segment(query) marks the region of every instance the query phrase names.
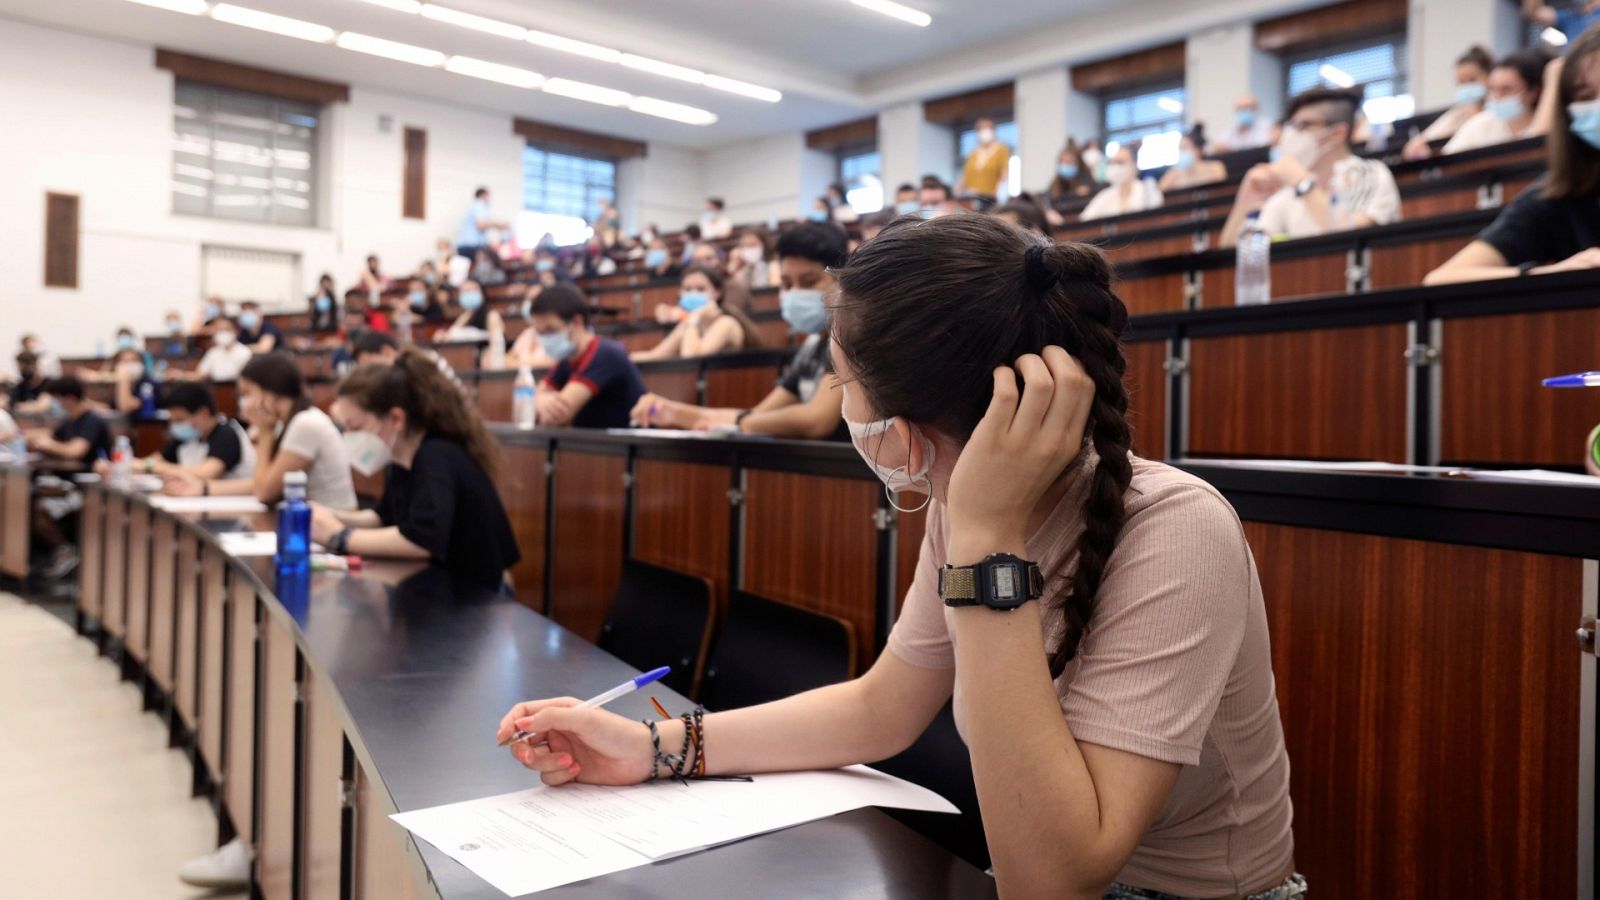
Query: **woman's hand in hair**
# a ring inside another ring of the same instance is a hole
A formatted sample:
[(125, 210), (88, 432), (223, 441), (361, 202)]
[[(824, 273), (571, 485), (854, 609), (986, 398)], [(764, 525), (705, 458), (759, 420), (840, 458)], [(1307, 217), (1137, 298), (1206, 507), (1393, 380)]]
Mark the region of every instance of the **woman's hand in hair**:
[(994, 393), (987, 412), (960, 453), (949, 482), (948, 513), (952, 528), (950, 558), (953, 564), (971, 564), (989, 553), (1020, 550), (1026, 539), (1030, 514), (1081, 450), (1096, 385), (1077, 360), (1060, 347), (1051, 346), (1038, 355), (1023, 355), (1013, 367), (1001, 366), (994, 371)]

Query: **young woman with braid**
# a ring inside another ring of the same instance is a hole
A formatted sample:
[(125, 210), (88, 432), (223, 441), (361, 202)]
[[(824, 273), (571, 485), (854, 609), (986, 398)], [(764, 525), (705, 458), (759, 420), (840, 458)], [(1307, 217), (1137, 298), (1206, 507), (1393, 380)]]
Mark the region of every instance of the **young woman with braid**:
[[(816, 768), (880, 760), (907, 748), (953, 694), (956, 720), (969, 751), (1001, 896), (1065, 898), (1291, 898), (1307, 891), (1294, 869), (1288, 762), (1276, 703), (1264, 602), (1238, 517), (1216, 490), (1179, 470), (1131, 456), (1121, 335), (1128, 322), (1105, 256), (1088, 245), (1050, 242), (990, 216), (896, 220), (840, 269), (833, 321), (834, 364), (845, 394), (842, 408), (858, 449), (900, 504), (927, 505), (927, 528), (917, 572), (885, 652), (863, 677), (765, 705), (691, 719), (691, 744), (703, 749), (709, 775)], [(549, 744), (513, 743), (514, 756), (548, 782), (631, 783), (659, 774), (665, 759), (652, 744), (651, 727), (563, 698), (520, 703), (500, 722), (500, 739), (526, 727)], [(661, 748), (681, 747), (684, 723), (655, 725)]]

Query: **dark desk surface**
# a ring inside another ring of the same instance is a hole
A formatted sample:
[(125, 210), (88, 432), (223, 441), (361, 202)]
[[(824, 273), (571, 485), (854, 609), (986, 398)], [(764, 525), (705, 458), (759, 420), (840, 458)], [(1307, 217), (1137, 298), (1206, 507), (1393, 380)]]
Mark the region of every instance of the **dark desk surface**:
[[(637, 671), (545, 618), (494, 593), (453, 583), (439, 568), (411, 563), (380, 563), (361, 575), (314, 574), (308, 607), (293, 617), (306, 660), (333, 683), (346, 710), (345, 728), (358, 757), (378, 775), (399, 810), (404, 811), (520, 790), (537, 784), (537, 776), (518, 765), (492, 738), (501, 716), (518, 700), (550, 696), (591, 696), (622, 681)], [(992, 878), (876, 810), (866, 809), (553, 890), (549, 896), (643, 896), (700, 900), (710, 897), (982, 897), (996, 894)], [(417, 842), (442, 898), (500, 898), (500, 892), (425, 842)], [(691, 706), (681, 695), (661, 687), (619, 700), (609, 708), (636, 719), (648, 715), (650, 692), (675, 712)], [(268, 515), (202, 520), (195, 516), (178, 516), (207, 532), (270, 527)], [(268, 558), (234, 561), (268, 595), (273, 595), (273, 570)], [(273, 614), (288, 615), (288, 610), (274, 603)]]

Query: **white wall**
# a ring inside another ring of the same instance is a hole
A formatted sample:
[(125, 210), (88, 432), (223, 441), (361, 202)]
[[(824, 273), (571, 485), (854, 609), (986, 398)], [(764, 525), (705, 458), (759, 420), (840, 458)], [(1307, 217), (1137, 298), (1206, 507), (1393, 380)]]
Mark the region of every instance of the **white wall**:
[(1015, 101), (1014, 112), (1019, 134), (1017, 152), (1022, 161), (1021, 183), (1024, 190), (1043, 190), (1055, 176), (1059, 154), (1069, 132), (1067, 118), (1070, 87), (1068, 70), (1064, 67), (1053, 67), (1020, 76), (1015, 83)]
[(1276, 120), (1283, 110), (1284, 72), (1280, 58), (1255, 48), (1253, 22), (1243, 21), (1224, 25), (1191, 36), (1186, 44), (1187, 123), (1203, 122), (1212, 139), (1229, 131), (1235, 123), (1235, 102), (1242, 94), (1251, 93), (1257, 98), (1262, 117)]
[(647, 157), (626, 160), (618, 168), (617, 185), (625, 231), (634, 232), (651, 222), (664, 232), (675, 231), (698, 219), (707, 195), (704, 182), (702, 154), (696, 151), (660, 144), (650, 144)]
[(807, 208), (815, 194), (805, 198), (800, 187), (803, 154), (814, 153), (805, 147), (803, 133), (785, 132), (705, 151), (703, 163), (705, 192), (709, 195), (722, 197), (726, 204), (725, 213), (734, 223), (741, 224), (794, 218)]
[(1497, 59), (1519, 46), (1521, 27), (1516, 5), (1505, 0), (1411, 0), (1408, 33), (1411, 88), (1419, 111), (1437, 110), (1454, 102), (1454, 61), (1473, 44), (1484, 44)]
[(891, 202), (894, 190), (902, 182), (917, 184), (924, 175), (933, 174), (952, 184), (954, 180), (955, 135), (952, 130), (926, 122), (922, 102), (900, 104), (884, 110), (878, 116), (878, 143), (886, 192)]

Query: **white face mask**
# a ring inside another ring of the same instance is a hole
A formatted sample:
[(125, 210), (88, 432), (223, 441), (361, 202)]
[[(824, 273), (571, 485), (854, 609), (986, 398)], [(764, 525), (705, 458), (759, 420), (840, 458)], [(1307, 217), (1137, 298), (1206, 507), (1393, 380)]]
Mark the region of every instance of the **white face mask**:
[(230, 348), (235, 343), (235, 335), (230, 331), (220, 331), (215, 333), (213, 340), (216, 345), (224, 349)]
[(372, 476), (389, 465), (392, 460), (392, 452), (388, 443), (380, 436), (372, 432), (362, 431), (346, 431), (343, 436), (343, 442), (352, 468), (363, 476)]
[(759, 246), (741, 246), (740, 253), (746, 263), (753, 265), (762, 262), (763, 258), (763, 248)]
[(988, 144), (994, 141), (995, 137), (995, 130), (986, 128), (978, 131), (977, 134), (979, 141), (984, 144)]
[[(934, 462), (935, 456), (934, 446), (915, 425), (907, 424), (913, 435), (922, 443), (924, 461), (916, 472), (908, 472), (906, 464), (889, 468), (881, 464), (857, 441), (880, 437), (876, 444), (881, 447), (881, 437), (892, 429), (893, 419), (880, 419), (867, 422), (858, 422), (851, 419), (841, 411), (841, 415), (852, 437), (852, 443), (858, 453), (884, 484), (892, 505), (901, 508), (894, 501), (894, 493), (905, 490), (921, 493), (931, 493), (927, 475)], [(848, 404), (848, 393), (844, 400)]]
[(1134, 175), (1133, 166), (1127, 163), (1112, 163), (1107, 168), (1106, 174), (1107, 182), (1114, 186), (1120, 186), (1128, 183), (1133, 180)]
[(1284, 127), (1277, 146), (1282, 155), (1294, 159), (1306, 168), (1310, 169), (1322, 155), (1322, 148), (1316, 138), (1306, 130), (1289, 127)]

